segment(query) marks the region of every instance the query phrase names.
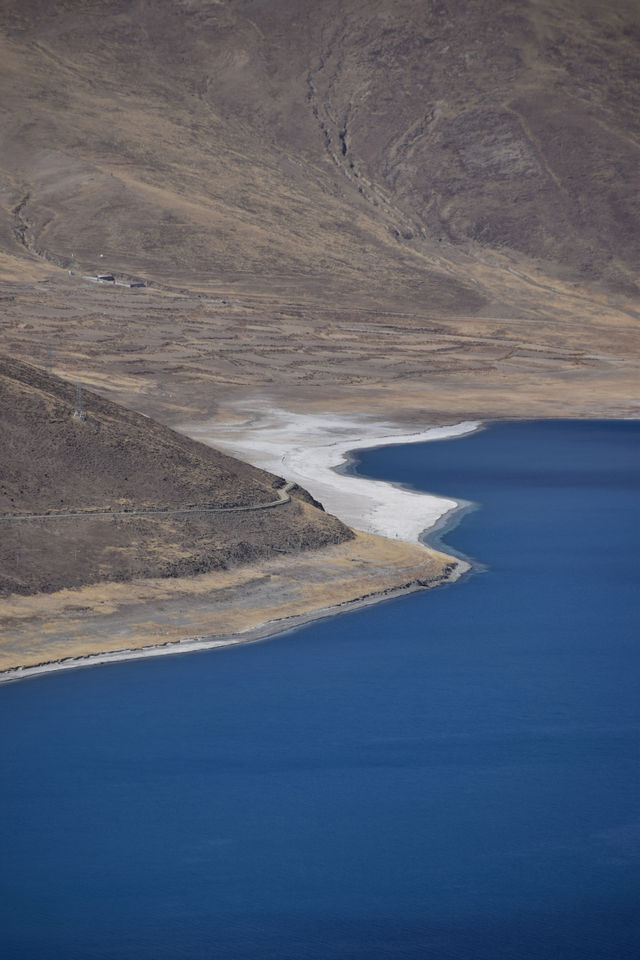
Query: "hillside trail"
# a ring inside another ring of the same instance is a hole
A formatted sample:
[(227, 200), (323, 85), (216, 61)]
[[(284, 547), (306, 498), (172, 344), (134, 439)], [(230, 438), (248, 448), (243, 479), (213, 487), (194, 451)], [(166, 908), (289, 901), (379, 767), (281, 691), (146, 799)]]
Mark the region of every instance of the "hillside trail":
[(293, 482), (288, 482), (278, 490), (278, 499), (262, 504), (231, 507), (213, 507), (205, 505), (196, 505), (180, 508), (155, 508), (134, 510), (126, 509), (118, 511), (110, 510), (95, 511), (89, 510), (69, 512), (38, 514), (17, 514), (0, 516), (0, 523), (6, 523), (27, 521), (66, 520), (94, 518), (115, 518), (151, 517), (158, 516), (163, 517), (189, 514), (254, 512), (278, 507), (291, 501), (290, 491), (297, 485)]

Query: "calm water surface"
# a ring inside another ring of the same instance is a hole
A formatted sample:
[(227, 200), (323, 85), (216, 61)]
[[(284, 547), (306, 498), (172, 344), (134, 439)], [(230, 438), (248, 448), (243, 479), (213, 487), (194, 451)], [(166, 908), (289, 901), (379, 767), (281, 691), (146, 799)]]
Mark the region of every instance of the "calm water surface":
[(345, 615), (252, 647), (88, 669), (0, 688), (3, 786), (0, 808), (0, 946), (5, 960), (103, 960), (107, 958), (257, 960), (422, 958), (484, 960), (636, 960), (640, 954), (639, 666), (640, 423), (501, 423), (466, 439), (369, 451), (360, 457), (359, 472), (479, 503), (444, 540), (488, 568), (461, 583)]

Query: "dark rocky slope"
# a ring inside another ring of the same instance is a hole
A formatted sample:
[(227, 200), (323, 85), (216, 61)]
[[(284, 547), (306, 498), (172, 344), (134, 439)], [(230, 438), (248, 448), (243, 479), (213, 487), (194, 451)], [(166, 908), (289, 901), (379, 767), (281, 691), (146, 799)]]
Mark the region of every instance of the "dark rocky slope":
[(244, 510), (277, 501), (285, 481), (190, 439), (86, 390), (81, 398), (85, 419), (75, 417), (76, 386), (23, 363), (0, 358), (0, 430), (4, 445), (0, 462), (0, 516), (104, 511), (173, 510), (195, 506), (225, 508), (220, 512), (143, 516), (88, 517), (0, 522), (0, 591), (28, 593), (112, 579), (190, 574), (258, 560), (276, 553), (295, 552), (349, 539), (353, 535), (342, 523), (312, 504), (306, 491), (293, 488), (289, 502), (270, 509)]

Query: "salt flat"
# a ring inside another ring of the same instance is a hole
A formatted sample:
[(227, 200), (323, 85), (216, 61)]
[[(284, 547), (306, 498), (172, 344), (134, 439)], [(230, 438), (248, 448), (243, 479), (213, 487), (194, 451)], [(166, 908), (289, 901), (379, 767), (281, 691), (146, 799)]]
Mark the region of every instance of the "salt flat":
[(236, 411), (247, 413), (245, 421), (225, 424), (184, 424), (180, 429), (191, 436), (305, 487), (327, 510), (355, 529), (405, 541), (416, 541), (458, 505), (457, 500), (407, 490), (395, 485), (351, 475), (340, 470), (348, 461), (349, 452), (366, 448), (432, 441), (462, 436), (481, 428), (479, 421), (465, 421), (454, 425), (422, 428), (411, 432), (400, 425), (335, 414), (301, 413), (273, 406), (258, 412), (248, 404), (239, 404)]

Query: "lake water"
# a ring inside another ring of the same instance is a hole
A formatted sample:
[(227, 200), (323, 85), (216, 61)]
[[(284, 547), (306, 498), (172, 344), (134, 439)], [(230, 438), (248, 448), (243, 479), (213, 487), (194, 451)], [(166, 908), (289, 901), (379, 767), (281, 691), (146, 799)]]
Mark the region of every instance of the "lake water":
[(0, 687), (2, 743), (0, 946), (4, 960), (105, 960), (109, 958), (248, 960), (427, 958), (438, 960), (636, 960), (640, 954), (640, 643), (638, 625), (640, 510), (640, 423), (500, 423), (465, 439), (369, 451), (360, 457), (359, 472), (479, 503), (444, 540), (485, 567), (456, 585), (417, 594), (312, 625), (272, 641), (247, 647), (80, 670)]

